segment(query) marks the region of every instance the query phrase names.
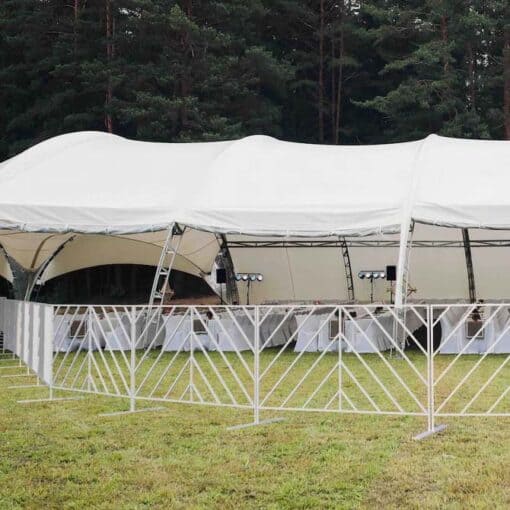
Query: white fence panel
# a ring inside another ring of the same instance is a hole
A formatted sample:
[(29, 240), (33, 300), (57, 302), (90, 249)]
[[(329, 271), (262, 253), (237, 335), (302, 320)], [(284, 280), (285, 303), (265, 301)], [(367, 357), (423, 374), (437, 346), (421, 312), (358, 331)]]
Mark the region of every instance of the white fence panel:
[(4, 350), (13, 352), (45, 382), (54, 388), (131, 398), (132, 407), (136, 399), (235, 407), (253, 410), (258, 423), (259, 410), (281, 410), (426, 416), (431, 431), (438, 416), (510, 416), (510, 304), (499, 303), (411, 305), (398, 309), (392, 305), (371, 305), (163, 306), (55, 306), (2, 299), (0, 303), (0, 327), (4, 336)]
[(12, 300), (2, 300), (2, 327), (4, 338), (4, 350), (11, 352), (21, 359), (27, 366), (35, 372), (40, 379), (48, 385), (52, 385), (52, 349), (54, 333), (53, 328), (53, 308), (49, 305)]
[(433, 326), (435, 333), (435, 343), (431, 358), (434, 368), (434, 375), (435, 415), (442, 416), (498, 415), (503, 416), (510, 416), (510, 305), (501, 303), (488, 304), (478, 303), (469, 305), (436, 305), (432, 306)]

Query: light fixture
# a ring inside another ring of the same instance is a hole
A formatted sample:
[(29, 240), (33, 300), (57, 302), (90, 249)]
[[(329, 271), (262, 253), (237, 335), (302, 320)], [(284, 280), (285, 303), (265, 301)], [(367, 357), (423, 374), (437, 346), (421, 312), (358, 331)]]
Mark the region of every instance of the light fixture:
[(247, 282), (247, 304), (249, 304), (249, 298), (250, 286), (252, 282), (262, 282), (263, 280), (263, 275), (260, 273), (235, 273), (235, 280), (239, 282), (240, 281)]
[(373, 304), (374, 290), (374, 280), (385, 279), (386, 277), (386, 272), (383, 270), (363, 270), (358, 273), (358, 278), (362, 280), (366, 279), (370, 281), (370, 299)]
[(382, 279), (386, 278), (386, 274), (384, 270), (363, 270), (358, 273), (358, 277), (361, 279)]

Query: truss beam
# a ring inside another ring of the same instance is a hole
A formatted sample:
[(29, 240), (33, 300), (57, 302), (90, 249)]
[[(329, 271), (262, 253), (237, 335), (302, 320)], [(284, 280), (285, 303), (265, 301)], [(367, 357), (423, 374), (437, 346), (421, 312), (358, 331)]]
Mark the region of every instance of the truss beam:
[[(349, 238), (343, 238), (340, 240), (336, 239), (328, 240), (267, 240), (263, 241), (251, 240), (236, 241), (230, 240), (228, 244), (230, 249), (259, 248), (342, 248), (346, 246), (350, 248), (398, 248), (400, 243), (399, 239), (393, 240), (373, 240)], [(466, 245), (464, 240), (414, 240), (410, 243), (412, 248), (465, 248)], [(468, 245), (472, 248), (487, 248), (510, 247), (510, 239), (499, 239), (497, 240), (470, 240)]]
[(178, 225), (174, 223), (169, 227), (165, 243), (162, 249), (152, 286), (149, 302), (149, 306), (156, 304), (164, 304), (164, 297), (169, 285), (169, 279), (172, 268), (179, 249), (180, 243), (185, 230)]
[(354, 303), (355, 298), (354, 281), (349, 251), (349, 247), (345, 238), (341, 238), (340, 241), (342, 243), (341, 247), (342, 251), (342, 255), (346, 277), (348, 299)]

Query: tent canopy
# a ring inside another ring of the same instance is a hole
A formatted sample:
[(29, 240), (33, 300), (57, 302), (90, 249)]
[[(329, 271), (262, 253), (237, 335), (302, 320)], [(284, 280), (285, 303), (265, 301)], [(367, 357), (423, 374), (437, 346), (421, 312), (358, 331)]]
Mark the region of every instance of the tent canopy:
[[(330, 146), (289, 143), (262, 136), (224, 142), (163, 144), (133, 141), (101, 132), (80, 132), (52, 138), (0, 164), (0, 243), (7, 253), (24, 267), (34, 271), (68, 239), (74, 238), (49, 266), (43, 280), (80, 268), (107, 263), (137, 263), (156, 264), (165, 238), (164, 229), (174, 222), (194, 228), (185, 232), (175, 268), (200, 276), (210, 274), (220, 245), (215, 233), (225, 233), (230, 240), (239, 235), (319, 238), (326, 236), (381, 236), (404, 241), (411, 221), (451, 227), (510, 229), (510, 142), (459, 140), (432, 135), (421, 141), (377, 146)], [(313, 285), (306, 284), (307, 265), (313, 264), (318, 250), (282, 252), (274, 259), (274, 250), (258, 251), (232, 250), (236, 269), (278, 273), (253, 290), (261, 299), (280, 294), (300, 299)], [(314, 295), (329, 296), (344, 288), (340, 249), (332, 249), (322, 255), (329, 269), (336, 267), (336, 276), (322, 287), (315, 284)], [(353, 250), (354, 269), (369, 255), (374, 264), (395, 263), (399, 257), (398, 249), (382, 250), (376, 259), (373, 250)], [(0, 256), (0, 274), (12, 279), (7, 262)], [(460, 263), (459, 293), (465, 288), (465, 264)], [(288, 274), (287, 291), (275, 287), (276, 277), (283, 281)], [(458, 240), (460, 230), (451, 229), (440, 235)], [(428, 254), (424, 257), (433, 265), (436, 258)], [(454, 257), (462, 262), (462, 251)], [(475, 261), (484, 260), (475, 252)]]
[(507, 191), (510, 184), (510, 142), (458, 140), (432, 135), (421, 141), (377, 146), (324, 146), (289, 143), (262, 136), (227, 142), (161, 144), (133, 141), (101, 132), (82, 132), (60, 136), (46, 141), (0, 164), (0, 228), (45, 232), (128, 233), (161, 230), (173, 221), (207, 231), (265, 235), (302, 235), (311, 236), (357, 234), (397, 231), (411, 219), (445, 225), (476, 227), (510, 228), (510, 196)]

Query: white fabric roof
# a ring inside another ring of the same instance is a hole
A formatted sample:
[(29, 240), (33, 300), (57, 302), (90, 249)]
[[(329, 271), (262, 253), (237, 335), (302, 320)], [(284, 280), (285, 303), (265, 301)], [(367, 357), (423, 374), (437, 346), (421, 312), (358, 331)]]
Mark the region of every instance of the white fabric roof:
[[(212, 232), (261, 236), (390, 235), (407, 230), (410, 220), (455, 227), (510, 229), (510, 142), (456, 140), (433, 135), (421, 141), (380, 146), (323, 146), (288, 143), (259, 135), (229, 142), (165, 144), (132, 141), (96, 131), (63, 135), (39, 144), (0, 165), (0, 245), (27, 269), (36, 270), (68, 237), (80, 232), (49, 265), (43, 280), (80, 268), (113, 263), (156, 264), (166, 235), (162, 230), (175, 221), (201, 230), (186, 230), (175, 268), (200, 276), (210, 272), (220, 245)], [(346, 298), (345, 277), (339, 249), (278, 249), (234, 249), (232, 254), (237, 271), (260, 271), (267, 275), (263, 283), (252, 288), (253, 300)], [(467, 297), (466, 272), (463, 249), (415, 249), (412, 254), (411, 283), (418, 288), (417, 297)], [(507, 282), (496, 274), (506, 273), (507, 248), (473, 250), (478, 295), (485, 297), (507, 296)], [(398, 249), (354, 249), (350, 250), (354, 273), (360, 270), (398, 262)], [(434, 229), (433, 238), (461, 239), (459, 229)], [(355, 281), (357, 298), (367, 298), (368, 289), (362, 282)], [(4, 258), (0, 257), (0, 273), (12, 280), (12, 274)], [(431, 231), (417, 229), (414, 239), (428, 237)], [(379, 286), (375, 295), (384, 299), (387, 289)], [(485, 232), (491, 240), (508, 233)], [(471, 237), (484, 236), (483, 231), (472, 231)]]
[(162, 229), (173, 221), (211, 231), (267, 235), (304, 235), (351, 234), (397, 231), (409, 218), (446, 225), (505, 228), (510, 227), (510, 142), (458, 140), (432, 135), (421, 141), (377, 146), (329, 146), (289, 143), (262, 136), (227, 142), (163, 144), (133, 141), (100, 132), (81, 132), (60, 136), (46, 141), (0, 164), (0, 227), (19, 230), (102, 233), (109, 232), (128, 233)]

